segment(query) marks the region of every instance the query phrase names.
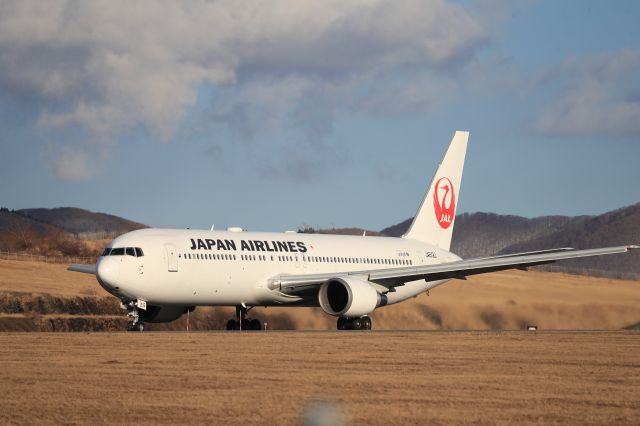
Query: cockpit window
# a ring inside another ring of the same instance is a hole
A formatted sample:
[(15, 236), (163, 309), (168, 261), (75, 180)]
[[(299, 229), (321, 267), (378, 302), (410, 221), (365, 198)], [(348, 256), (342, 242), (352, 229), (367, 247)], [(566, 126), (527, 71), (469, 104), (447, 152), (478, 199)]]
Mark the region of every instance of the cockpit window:
[(144, 256), (142, 249), (138, 247), (127, 247), (125, 248), (106, 248), (102, 255), (105, 256), (120, 256), (125, 255), (136, 257), (140, 257)]

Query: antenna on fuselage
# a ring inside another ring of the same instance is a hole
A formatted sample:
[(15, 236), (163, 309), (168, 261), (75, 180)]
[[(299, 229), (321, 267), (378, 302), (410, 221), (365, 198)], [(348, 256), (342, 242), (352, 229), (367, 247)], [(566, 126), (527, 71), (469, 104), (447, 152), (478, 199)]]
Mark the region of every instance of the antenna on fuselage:
[(216, 225), (212, 224), (210, 230), (213, 231), (215, 226)]

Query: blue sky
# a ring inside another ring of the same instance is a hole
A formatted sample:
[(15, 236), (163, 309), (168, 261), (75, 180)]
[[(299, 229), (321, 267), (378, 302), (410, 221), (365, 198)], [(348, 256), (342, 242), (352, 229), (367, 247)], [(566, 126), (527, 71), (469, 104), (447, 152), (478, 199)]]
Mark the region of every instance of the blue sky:
[(483, 211), (526, 216), (597, 214), (640, 201), (638, 162), (640, 155), (640, 3), (633, 1), (601, 2), (579, 1), (504, 2), (374, 1), (361, 2), (284, 0), (269, 2), (112, 2), (0, 2), (0, 205), (12, 208), (73, 206), (110, 213), (155, 226), (179, 227), (240, 226), (253, 230), (287, 230), (306, 224), (318, 227), (360, 226), (378, 230), (413, 216), (434, 171), (455, 129), (469, 130), (471, 135), (458, 212)]

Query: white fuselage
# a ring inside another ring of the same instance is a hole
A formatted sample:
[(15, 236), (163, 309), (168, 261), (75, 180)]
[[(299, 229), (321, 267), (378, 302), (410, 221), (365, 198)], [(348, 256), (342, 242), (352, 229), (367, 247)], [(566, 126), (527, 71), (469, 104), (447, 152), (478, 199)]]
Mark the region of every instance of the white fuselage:
[[(369, 237), (292, 233), (275, 233), (164, 229), (145, 229), (127, 233), (114, 239), (109, 248), (140, 248), (143, 256), (121, 255), (101, 256), (97, 264), (97, 278), (106, 290), (125, 300), (143, 300), (148, 303), (161, 305), (210, 306), (273, 306), (298, 302), (302, 300), (269, 288), (270, 281), (279, 276), (324, 273), (343, 273), (352, 271), (386, 269), (443, 263), (460, 260), (455, 254), (415, 240), (385, 237)], [(435, 285), (421, 280), (407, 283), (388, 293), (388, 304), (396, 303), (425, 291)], [(309, 305), (317, 306), (317, 301)]]

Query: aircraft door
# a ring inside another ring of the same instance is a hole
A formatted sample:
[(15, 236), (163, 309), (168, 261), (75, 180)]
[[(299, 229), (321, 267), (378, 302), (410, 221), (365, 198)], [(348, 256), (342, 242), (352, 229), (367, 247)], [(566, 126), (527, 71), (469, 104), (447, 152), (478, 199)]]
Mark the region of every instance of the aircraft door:
[(165, 248), (167, 256), (168, 266), (168, 271), (171, 272), (177, 272), (178, 270), (178, 266), (177, 253), (174, 245), (170, 244), (165, 244)]

